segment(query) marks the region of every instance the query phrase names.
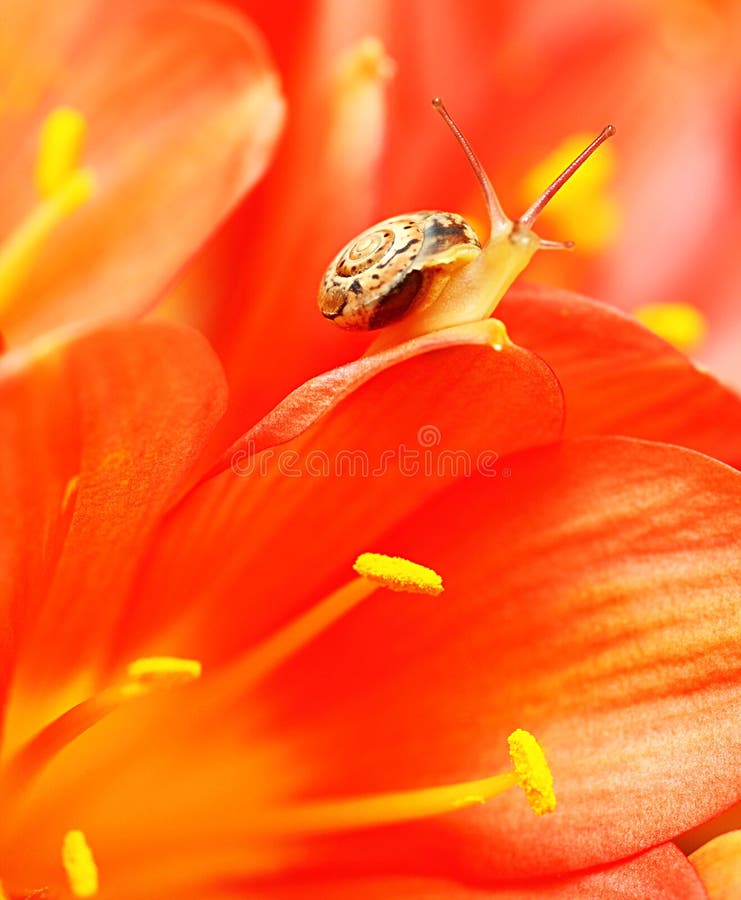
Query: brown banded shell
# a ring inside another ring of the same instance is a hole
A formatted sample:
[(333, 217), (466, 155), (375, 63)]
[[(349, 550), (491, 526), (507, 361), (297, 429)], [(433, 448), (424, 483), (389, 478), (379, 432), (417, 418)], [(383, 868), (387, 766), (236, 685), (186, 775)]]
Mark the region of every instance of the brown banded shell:
[(319, 307), (323, 315), (345, 328), (355, 330), (371, 330), (381, 328), (401, 318), (426, 295), (434, 278), (472, 260), (482, 248), (474, 231), (462, 217), (452, 213), (428, 211), (390, 218), (366, 230), (344, 247), (330, 265), (323, 279), (319, 293)]

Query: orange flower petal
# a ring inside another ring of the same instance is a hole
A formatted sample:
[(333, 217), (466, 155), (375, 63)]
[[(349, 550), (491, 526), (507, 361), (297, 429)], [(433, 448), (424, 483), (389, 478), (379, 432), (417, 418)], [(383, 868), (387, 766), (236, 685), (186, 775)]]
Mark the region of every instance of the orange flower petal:
[(712, 375), (696, 367), (688, 358), (640, 325), (635, 319), (585, 297), (557, 289), (528, 286), (513, 288), (501, 305), (499, 313), (514, 340), (543, 357), (555, 371), (564, 389), (567, 409), (566, 434), (574, 436), (589, 434), (621, 434), (686, 446), (735, 465), (741, 461), (741, 396), (717, 381)]
[(32, 272), (3, 316), (3, 328), (11, 345), (44, 331), (81, 319), (87, 322), (138, 314), (146, 310), (265, 168), (281, 124), (282, 105), (277, 78), (260, 36), (247, 21), (222, 7), (205, 3), (150, 3), (138, 0), (114, 9), (107, 4), (90, 3), (73, 15), (50, 16), (47, 5), (17, 4), (8, 20), (7, 46), (13, 47), (12, 82), (31, 91), (31, 96), (13, 100), (0, 127), (0, 141), (13, 147), (2, 177), (4, 201), (0, 219), (0, 233), (10, 233), (33, 206), (33, 163), (41, 118), (60, 104), (79, 110), (88, 121), (88, 140), (82, 163), (94, 171), (96, 187), (93, 198), (76, 211), (38, 250)]
[(74, 674), (84, 677), (100, 648), (99, 633), (114, 628), (139, 554), (151, 537), (152, 529), (176, 494), (225, 405), (224, 375), (202, 336), (181, 327), (155, 323), (112, 327), (67, 344), (35, 343), (0, 360), (0, 430), (11, 437), (0, 444), (3, 501), (0, 528), (3, 634), (13, 633), (13, 646), (2, 648), (10, 659), (17, 655), (15, 677), (27, 689), (54, 700), (53, 684)]
[[(570, 874), (556, 880), (527, 881), (519, 883), (476, 885), (426, 878), (394, 876), (300, 881), (284, 886), (270, 883), (264, 890), (245, 887), (242, 892), (214, 895), (213, 900), (237, 900), (242, 897), (251, 900), (355, 900), (542, 900), (573, 900), (578, 897), (606, 900), (634, 900), (639, 897), (654, 900), (705, 900), (706, 896), (686, 858), (669, 842), (632, 859), (589, 872)], [(188, 900), (192, 895), (178, 896), (176, 900)]]
[[(518, 348), (513, 347), (500, 323), (496, 319), (485, 322), (476, 322), (427, 334), (375, 354), (364, 356), (310, 379), (291, 392), (226, 452), (211, 474), (226, 469), (233, 464), (235, 452), (243, 460), (245, 454), (251, 456), (266, 448), (285, 443), (300, 435), (374, 377), (401, 363), (440, 349), (471, 346), (494, 346), (498, 352), (506, 348), (505, 360), (518, 359), (519, 363), (510, 374), (514, 377), (532, 377), (543, 382), (540, 404), (547, 409), (558, 406), (553, 390), (554, 380), (546, 376), (539, 362), (524, 355), (517, 356)], [(436, 373), (441, 383), (440, 388), (446, 392), (453, 389), (453, 376), (447, 379), (443, 370)], [(396, 418), (403, 420), (401, 407), (387, 410)], [(497, 376), (502, 379), (504, 371)], [(399, 378), (404, 377), (400, 369)]]
[[(739, 691), (729, 656), (740, 635), (733, 614), (740, 567), (734, 541), (741, 515), (741, 475), (709, 459), (681, 449), (621, 439), (591, 439), (514, 455), (506, 460), (511, 475), (462, 480), (377, 540), (384, 547), (435, 563), (445, 577), (446, 592), (434, 601), (380, 592), (287, 663), (260, 689), (219, 710), (209, 703), (211, 666), (183, 701), (168, 696), (122, 711), (84, 735), (46, 774), (46, 798), (21, 834), (45, 832), (72, 806), (112, 871), (120, 871), (126, 860), (155, 858), (165, 878), (197, 874), (225, 866), (231, 871), (266, 871), (289, 864), (354, 874), (393, 864), (399, 872), (480, 879), (542, 876), (606, 863), (658, 843), (726, 806), (740, 792), (733, 709)], [(504, 736), (518, 724), (538, 734), (552, 766), (559, 808), (548, 820), (535, 818), (516, 793), (418, 825), (310, 841), (303, 848), (261, 845), (261, 804), (443, 784), (502, 771)], [(234, 526), (242, 546), (223, 544), (221, 562), (208, 570), (213, 588), (210, 629), (223, 620), (242, 633), (275, 597), (246, 585), (238, 597), (249, 612), (231, 614), (222, 595), (224, 566), (251, 547), (243, 521)], [(293, 569), (297, 597), (310, 590), (311, 568)], [(126, 810), (127, 835), (121, 835), (109, 809)], [(189, 523), (197, 533), (209, 523), (206, 515)], [(367, 539), (361, 522), (354, 537)]]
[[(536, 357), (508, 343), (497, 350), (486, 344), (456, 346), (442, 334), (421, 339), (412, 358), (409, 347), (374, 358), (366, 358), (306, 383), (247, 435), (234, 459), (233, 469), (199, 486), (180, 506), (164, 530), (133, 600), (129, 627), (119, 637), (123, 645), (144, 629), (150, 640), (163, 640), (161, 629), (181, 618), (190, 624), (182, 635), (167, 634), (176, 644), (168, 652), (223, 660), (224, 649), (241, 650), (257, 635), (302, 608), (348, 559), (369, 548), (369, 542), (426, 498), (464, 472), (464, 465), (495, 468), (498, 456), (512, 449), (555, 440), (561, 431), (561, 392), (550, 370)], [(460, 331), (472, 342), (474, 333), (490, 334), (492, 322)], [(284, 446), (270, 446), (300, 435)]]
[[(734, 650), (741, 638), (736, 599), (741, 571), (736, 539), (741, 521), (741, 475), (700, 455), (671, 447), (615, 438), (576, 441), (507, 458), (510, 477), (464, 480), (380, 537), (357, 526), (356, 541), (435, 566), (447, 588), (438, 602), (385, 600), (365, 603), (276, 673), (264, 691), (272, 729), (285, 735), (300, 771), (315, 771), (302, 793), (315, 797), (409, 789), (478, 778), (500, 771), (502, 743), (513, 727), (524, 727), (539, 738), (551, 763), (559, 809), (546, 820), (538, 820), (515, 794), (423, 827), (390, 830), (386, 843), (373, 836), (374, 852), (448, 867), (466, 865), (503, 876), (565, 871), (615, 860), (667, 839), (720, 812), (738, 798), (741, 788), (737, 735), (739, 691)], [(366, 852), (333, 839), (322, 848), (334, 859)]]
[(741, 829), (718, 836), (691, 854), (690, 861), (696, 870), (704, 886), (710, 900), (736, 900), (741, 894)]

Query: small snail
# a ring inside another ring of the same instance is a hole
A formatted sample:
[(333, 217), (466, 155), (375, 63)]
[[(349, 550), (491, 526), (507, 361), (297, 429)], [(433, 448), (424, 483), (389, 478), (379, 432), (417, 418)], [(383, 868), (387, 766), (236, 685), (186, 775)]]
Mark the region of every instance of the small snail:
[(568, 166), (515, 223), (504, 214), (493, 187), (471, 147), (438, 97), (432, 102), (461, 145), (484, 193), (490, 224), (489, 240), (483, 247), (473, 229), (460, 215), (441, 211), (423, 211), (389, 218), (368, 229), (348, 243), (331, 263), (321, 283), (318, 301), (322, 315), (349, 330), (372, 330), (392, 326), (400, 340), (451, 325), (487, 318), (519, 273), (525, 268), (537, 249), (571, 249), (574, 243), (542, 240), (530, 230), (545, 205), (600, 144), (616, 132), (610, 125)]

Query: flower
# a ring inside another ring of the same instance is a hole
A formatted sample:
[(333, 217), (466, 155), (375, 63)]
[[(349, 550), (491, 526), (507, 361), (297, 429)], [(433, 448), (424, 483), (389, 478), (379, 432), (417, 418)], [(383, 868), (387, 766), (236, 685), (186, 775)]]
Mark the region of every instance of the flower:
[(80, 329), (106, 320), (140, 316), (157, 302), (186, 262), (264, 170), (280, 128), (283, 107), (277, 77), (261, 37), (250, 24), (223, 7), (207, 3), (131, 2), (116, 10), (103, 3), (85, 3), (73, 11), (24, 0), (3, 0), (3, 50), (0, 60), (0, 74), (6, 87), (0, 109), (3, 208), (0, 214), (0, 329), (11, 347), (55, 329)]
[[(698, 453), (630, 438), (582, 437), (547, 445), (561, 431), (562, 393), (547, 366), (511, 343), (496, 350), (453, 328), (388, 350), (307, 383), (250, 434), (268, 470), (198, 476), (214, 462), (200, 456), (226, 400), (220, 367), (201, 337), (172, 325), (150, 323), (109, 328), (56, 347), (7, 353), (2, 364), (3, 449), (5, 613), (6, 782), (23, 747), (43, 747), (20, 791), (6, 794), (1, 856), (6, 894), (64, 882), (60, 851), (65, 834), (81, 832), (99, 873), (101, 896), (209, 896), (250, 876), (253, 892), (306, 896), (356, 892), (454, 891), (460, 878), (492, 896), (513, 878), (527, 897), (550, 877), (589, 884), (664, 884), (666, 896), (692, 896), (695, 875), (667, 840), (734, 802), (733, 725), (725, 713), (737, 687), (727, 668), (738, 574), (733, 534), (741, 511), (738, 473)], [(520, 726), (539, 736), (551, 762), (559, 805), (551, 825), (533, 816), (513, 795), (416, 823), (314, 835), (302, 832), (300, 810), (332, 799), (346, 811), (364, 796), (466, 783), (503, 772), (502, 741)], [(381, 591), (251, 682), (245, 674), (266, 645), (349, 581), (353, 556), (371, 548), (433, 565), (446, 583), (442, 596), (413, 598)], [(284, 472), (278, 442), (304, 460), (320, 448), (333, 461), (350, 442), (377, 460), (379, 451), (412, 442), (422, 423), (435, 421), (445, 440), (473, 455), (497, 447), (503, 467), (475, 477), (405, 477), (398, 460), (378, 478)], [(132, 661), (155, 659), (196, 660), (201, 681), (121, 701), (120, 686)], [(640, 423), (642, 393), (612, 370), (627, 393), (614, 412)], [(629, 319), (620, 320), (639, 346), (646, 333)], [(695, 372), (689, 396), (707, 390), (707, 377)]]
[[(387, 332), (377, 351), (301, 384), (231, 446), (215, 431), (227, 407), (226, 383), (218, 360), (201, 336), (178, 325), (150, 322), (52, 334), (8, 352), (0, 359), (0, 476), (3, 480), (2, 583), (3, 820), (0, 826), (0, 894), (122, 897), (573, 896), (703, 897), (703, 860), (693, 867), (671, 838), (728, 808), (740, 795), (734, 721), (726, 714), (739, 695), (729, 664), (739, 631), (734, 612), (740, 572), (734, 541), (741, 515), (738, 451), (739, 398), (630, 318), (571, 293), (522, 288), (507, 295), (500, 311), (519, 347), (495, 318), (458, 318), (433, 331)], [(386, 62), (379, 44), (365, 42), (344, 60), (340, 80), (363, 110), (379, 110), (379, 84)], [(520, 222), (520, 243), (538, 241)]]

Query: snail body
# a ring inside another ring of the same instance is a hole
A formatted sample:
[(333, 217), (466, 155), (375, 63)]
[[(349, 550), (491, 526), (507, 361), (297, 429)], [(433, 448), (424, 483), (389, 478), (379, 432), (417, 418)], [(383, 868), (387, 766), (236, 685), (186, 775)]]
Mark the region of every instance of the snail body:
[(489, 239), (483, 246), (465, 218), (452, 212), (425, 211), (388, 218), (363, 232), (346, 245), (332, 261), (320, 285), (318, 302), (321, 314), (347, 330), (387, 330), (370, 347), (371, 352), (430, 331), (488, 318), (519, 273), (525, 268), (537, 249), (572, 249), (573, 243), (540, 239), (531, 229), (546, 204), (596, 149), (616, 131), (608, 125), (552, 183), (516, 221), (510, 220), (505, 214), (484, 169), (442, 102), (436, 97), (433, 103), (457, 139), (474, 171), (486, 201), (490, 227)]
[(423, 301), (430, 303), (448, 276), (477, 257), (482, 252), (479, 239), (469, 224), (458, 214), (436, 211), (424, 211), (387, 219), (366, 230), (344, 247), (330, 265), (322, 281), (319, 293), (319, 306), (322, 314), (344, 328), (352, 330), (373, 330), (382, 328), (402, 318)]

